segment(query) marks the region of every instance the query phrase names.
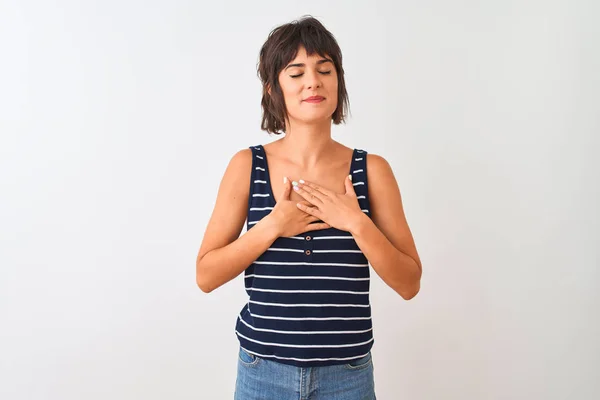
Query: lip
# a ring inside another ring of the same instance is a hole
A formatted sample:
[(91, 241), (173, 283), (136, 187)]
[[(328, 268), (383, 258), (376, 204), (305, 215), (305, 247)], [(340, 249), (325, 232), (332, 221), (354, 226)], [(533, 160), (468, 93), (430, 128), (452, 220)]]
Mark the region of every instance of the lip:
[(304, 101), (312, 103), (318, 103), (324, 100), (325, 98), (321, 96), (312, 96), (305, 99), (304, 100)]

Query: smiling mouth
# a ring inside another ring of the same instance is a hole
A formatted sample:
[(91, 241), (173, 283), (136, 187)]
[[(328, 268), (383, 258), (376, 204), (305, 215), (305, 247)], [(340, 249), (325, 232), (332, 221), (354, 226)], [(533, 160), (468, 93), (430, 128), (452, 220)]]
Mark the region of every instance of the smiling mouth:
[(322, 98), (310, 98), (303, 100), (306, 102), (312, 103), (316, 103), (324, 101), (326, 99), (321, 97)]

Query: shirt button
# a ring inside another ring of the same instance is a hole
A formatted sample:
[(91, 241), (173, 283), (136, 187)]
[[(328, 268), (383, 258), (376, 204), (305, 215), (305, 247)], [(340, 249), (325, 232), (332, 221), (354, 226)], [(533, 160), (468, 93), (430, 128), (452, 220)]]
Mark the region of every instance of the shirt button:
[(308, 241), (312, 240), (311, 239), (311, 236), (307, 236), (304, 238)]
[(305, 253), (306, 255), (310, 255), (311, 253), (311, 251), (310, 250), (306, 250)]

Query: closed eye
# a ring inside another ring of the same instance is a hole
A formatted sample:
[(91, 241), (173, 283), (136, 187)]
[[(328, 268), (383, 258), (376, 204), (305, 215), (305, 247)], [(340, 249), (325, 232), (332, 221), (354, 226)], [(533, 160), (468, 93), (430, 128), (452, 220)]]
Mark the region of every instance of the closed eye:
[[(320, 74), (327, 75), (331, 74), (331, 70), (329, 71), (322, 71), (324, 72), (319, 71)], [(301, 76), (304, 74), (299, 74), (295, 75), (290, 75), (291, 78), (296, 78)]]

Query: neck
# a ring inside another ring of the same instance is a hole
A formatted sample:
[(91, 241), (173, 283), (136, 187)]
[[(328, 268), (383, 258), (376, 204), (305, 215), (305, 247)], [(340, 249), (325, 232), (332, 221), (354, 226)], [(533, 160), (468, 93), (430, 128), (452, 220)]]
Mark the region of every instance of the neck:
[(327, 157), (334, 147), (336, 142), (331, 137), (331, 120), (329, 117), (327, 120), (309, 124), (305, 124), (297, 121), (291, 121), (291, 125), (287, 125), (285, 137), (279, 140), (282, 151), (286, 153), (289, 159), (302, 168), (308, 169), (313, 167), (321, 160)]

